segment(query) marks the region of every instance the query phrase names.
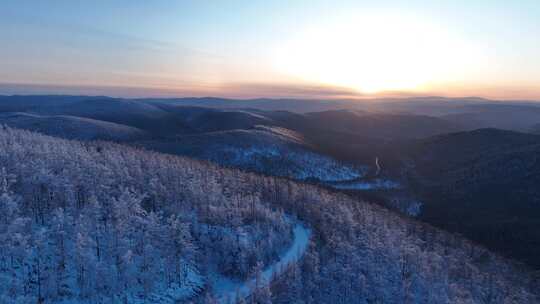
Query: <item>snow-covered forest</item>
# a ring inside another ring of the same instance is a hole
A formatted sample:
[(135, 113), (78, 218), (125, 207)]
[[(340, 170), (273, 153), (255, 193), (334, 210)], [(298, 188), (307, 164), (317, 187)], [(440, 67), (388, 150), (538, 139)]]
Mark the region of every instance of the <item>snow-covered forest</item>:
[[(0, 126), (0, 299), (0, 303), (214, 303), (218, 302), (263, 303), (531, 303), (540, 301), (539, 279), (525, 268), (501, 257), (461, 237), (391, 212), (377, 205), (356, 200), (344, 194), (281, 178), (261, 176), (186, 158), (161, 154), (107, 142), (81, 142), (64, 140)], [(265, 271), (294, 246), (295, 229), (301, 223), (310, 230), (308, 249), (299, 259), (269, 277)], [(252, 282), (251, 291), (226, 299), (219, 297), (217, 291), (227, 287), (216, 285), (218, 277), (229, 281)]]

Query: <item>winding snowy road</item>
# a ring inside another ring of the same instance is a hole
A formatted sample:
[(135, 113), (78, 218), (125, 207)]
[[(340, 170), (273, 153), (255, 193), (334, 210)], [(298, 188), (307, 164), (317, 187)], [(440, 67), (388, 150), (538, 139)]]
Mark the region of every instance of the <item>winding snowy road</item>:
[[(292, 244), (287, 251), (281, 255), (278, 261), (264, 269), (262, 274), (263, 284), (269, 284), (271, 279), (281, 274), (282, 272), (288, 264), (298, 261), (306, 251), (309, 244), (309, 239), (312, 231), (299, 223), (293, 228), (294, 239)], [(252, 292), (252, 288), (255, 284), (255, 277), (245, 281), (238, 281), (222, 276), (215, 276), (210, 283), (220, 303), (229, 303), (229, 301), (234, 301), (238, 293), (244, 298), (249, 297)]]

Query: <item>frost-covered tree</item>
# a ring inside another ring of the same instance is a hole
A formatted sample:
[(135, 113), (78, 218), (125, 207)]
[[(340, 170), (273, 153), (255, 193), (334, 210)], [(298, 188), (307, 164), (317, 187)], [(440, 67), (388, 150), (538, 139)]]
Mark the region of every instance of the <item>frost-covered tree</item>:
[[(24, 131), (0, 127), (0, 266), (0, 303), (55, 303), (59, 302), (122, 303), (157, 303), (169, 301), (201, 303), (221, 300), (212, 281), (215, 277), (226, 278), (233, 282), (257, 280), (251, 294), (234, 298), (234, 289), (227, 294), (232, 302), (292, 303), (538, 303), (538, 281), (531, 272), (463, 238), (398, 215), (378, 206), (311, 185), (268, 176), (260, 176), (189, 159), (155, 153), (106, 142), (83, 142), (61, 140)], [(262, 269), (277, 261), (294, 239), (293, 230), (300, 222), (311, 230), (309, 247), (295, 264), (276, 272), (270, 280), (262, 280)]]

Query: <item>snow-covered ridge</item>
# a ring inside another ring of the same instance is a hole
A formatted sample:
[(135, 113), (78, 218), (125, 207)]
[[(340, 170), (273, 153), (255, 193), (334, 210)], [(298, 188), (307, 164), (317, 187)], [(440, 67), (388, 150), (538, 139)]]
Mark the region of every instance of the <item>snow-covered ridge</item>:
[(369, 181), (359, 180), (361, 181), (346, 182), (331, 184), (332, 187), (337, 189), (350, 190), (383, 190), (396, 189), (401, 187), (398, 182), (387, 179), (377, 179)]
[(248, 130), (232, 130), (216, 132), (209, 132), (204, 134), (181, 136), (174, 142), (163, 143), (153, 142), (142, 144), (148, 148), (168, 153), (181, 154), (190, 156), (200, 159), (208, 160), (221, 165), (240, 168), (245, 170), (283, 177), (288, 177), (299, 180), (308, 180), (324, 182), (351, 181), (363, 177), (367, 171), (366, 167), (352, 165), (338, 160), (319, 152), (306, 141), (300, 133), (284, 128), (258, 125), (256, 128)]
[(285, 176), (301, 180), (305, 180), (312, 179), (325, 182), (338, 181), (347, 181), (356, 179), (361, 177), (365, 174), (363, 170), (349, 165), (343, 164), (329, 157), (309, 151), (305, 150), (298, 151), (290, 148), (276, 145), (262, 147), (254, 146), (246, 148), (239, 148), (232, 146), (223, 146), (221, 155), (212, 156), (212, 160), (222, 164), (239, 167), (263, 173), (269, 173), (280, 176)]
[(88, 140), (102, 139), (109, 140), (131, 140), (141, 138), (148, 136), (147, 132), (137, 128), (129, 126), (101, 120), (97, 120), (89, 118), (65, 115), (42, 115), (20, 112), (7, 112), (5, 113), (0, 113), (0, 124), (4, 124), (13, 127), (27, 129), (49, 135), (71, 139)]

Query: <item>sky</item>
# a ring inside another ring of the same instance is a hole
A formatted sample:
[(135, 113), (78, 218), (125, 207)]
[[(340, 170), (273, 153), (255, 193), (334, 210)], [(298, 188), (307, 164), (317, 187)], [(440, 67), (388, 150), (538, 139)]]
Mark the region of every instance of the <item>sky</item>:
[(540, 99), (540, 0), (486, 0), (420, 1), (416, 0), (342, 1), (299, 0), (279, 1), (171, 1), (157, 0), (151, 1), (3, 0), (0, 11), (0, 94), (75, 94), (137, 97), (156, 96), (216, 96), (242, 98), (265, 97), (328, 98), (360, 98), (378, 96), (416, 96), (420, 95), (475, 96), (498, 99)]

